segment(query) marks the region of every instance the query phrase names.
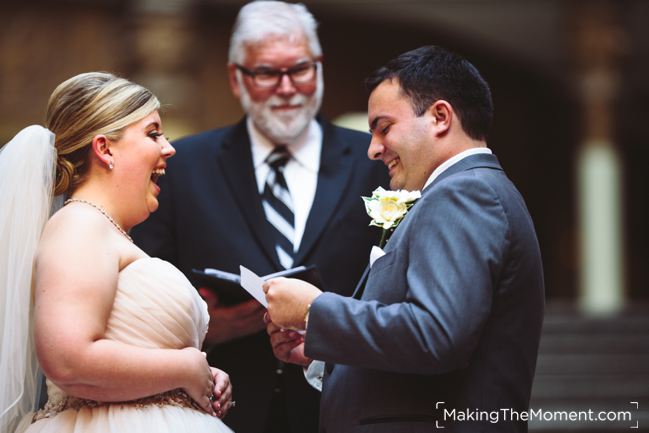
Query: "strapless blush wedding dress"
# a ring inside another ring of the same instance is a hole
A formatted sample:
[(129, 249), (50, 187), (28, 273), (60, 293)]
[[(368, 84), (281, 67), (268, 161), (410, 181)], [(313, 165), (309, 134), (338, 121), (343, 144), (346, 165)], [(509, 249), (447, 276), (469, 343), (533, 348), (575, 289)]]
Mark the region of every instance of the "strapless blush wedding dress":
[[(138, 259), (120, 271), (114, 305), (107, 326), (106, 338), (141, 347), (152, 348), (174, 348), (179, 349), (190, 346), (200, 348), (207, 330), (209, 319), (206, 305), (184, 275), (171, 264), (160, 259), (147, 257)], [(231, 433), (230, 429), (219, 419), (207, 414), (193, 406), (191, 400), (182, 392), (174, 391), (133, 401), (120, 403), (106, 403), (77, 399), (69, 396), (47, 379), (48, 401), (45, 408), (33, 414), (32, 423), (27, 425), (26, 433), (70, 433), (74, 432), (95, 433), (127, 433), (131, 432), (180, 433)]]

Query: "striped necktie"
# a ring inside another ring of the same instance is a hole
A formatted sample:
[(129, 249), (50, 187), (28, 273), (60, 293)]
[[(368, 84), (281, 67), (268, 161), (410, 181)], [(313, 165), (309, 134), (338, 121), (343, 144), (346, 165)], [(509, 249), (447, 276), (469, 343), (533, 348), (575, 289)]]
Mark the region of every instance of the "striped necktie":
[(265, 216), (271, 227), (274, 235), (276, 253), (282, 266), (287, 269), (293, 267), (295, 230), (294, 226), (294, 213), (293, 202), (283, 173), (285, 167), (291, 156), (289, 152), (285, 146), (276, 146), (265, 162), (269, 165), (270, 170), (266, 179), (261, 198)]

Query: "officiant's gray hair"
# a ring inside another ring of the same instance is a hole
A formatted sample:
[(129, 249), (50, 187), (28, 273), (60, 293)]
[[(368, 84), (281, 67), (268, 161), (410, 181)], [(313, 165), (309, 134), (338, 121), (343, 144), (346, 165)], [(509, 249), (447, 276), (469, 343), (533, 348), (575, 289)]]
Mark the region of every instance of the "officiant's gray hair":
[(303, 36), (307, 38), (311, 53), (314, 57), (321, 56), (322, 50), (317, 34), (317, 23), (314, 17), (303, 4), (292, 4), (279, 1), (254, 1), (242, 7), (235, 22), (230, 42), (229, 59), (230, 64), (243, 63), (245, 59), (245, 45), (253, 43), (257, 43), (270, 36), (281, 36), (291, 38)]

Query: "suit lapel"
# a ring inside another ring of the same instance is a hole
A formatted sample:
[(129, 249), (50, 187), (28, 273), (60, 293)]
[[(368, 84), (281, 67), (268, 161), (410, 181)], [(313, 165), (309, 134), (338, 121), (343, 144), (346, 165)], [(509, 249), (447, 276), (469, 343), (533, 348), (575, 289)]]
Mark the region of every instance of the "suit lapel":
[(272, 241), (272, 235), (268, 229), (258, 191), (254, 169), (252, 162), (251, 145), (244, 119), (234, 126), (228, 137), (224, 139), (223, 145), (217, 155), (217, 160), (224, 174), (225, 179), (231, 191), (235, 201), (248, 224), (257, 242), (276, 268), (281, 268)]
[(360, 300), (363, 294), (370, 270), (371, 269), (369, 265), (367, 265), (359, 281), (356, 286), (352, 295), (352, 298)]
[(321, 122), (323, 130), (323, 140), (316, 192), (312, 207), (308, 217), (303, 237), (298, 251), (295, 258), (295, 265), (300, 264), (312, 249), (326, 227), (344, 194), (346, 184), (350, 176), (352, 169), (351, 158), (345, 158), (350, 152), (349, 144), (336, 137), (336, 131), (333, 125), (325, 121)]

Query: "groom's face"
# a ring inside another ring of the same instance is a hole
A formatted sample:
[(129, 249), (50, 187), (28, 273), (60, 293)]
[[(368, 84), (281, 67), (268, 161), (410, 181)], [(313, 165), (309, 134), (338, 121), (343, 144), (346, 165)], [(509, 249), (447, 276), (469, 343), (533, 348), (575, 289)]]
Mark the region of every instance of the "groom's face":
[(432, 172), (435, 166), (433, 147), (435, 134), (432, 129), (432, 120), (428, 112), (419, 117), (415, 115), (409, 99), (402, 91), (397, 80), (386, 80), (376, 87), (369, 97), (368, 108), (368, 120), (372, 137), (368, 151), (368, 158), (375, 160), (381, 160), (388, 167), (390, 178), (390, 189), (420, 190)]

